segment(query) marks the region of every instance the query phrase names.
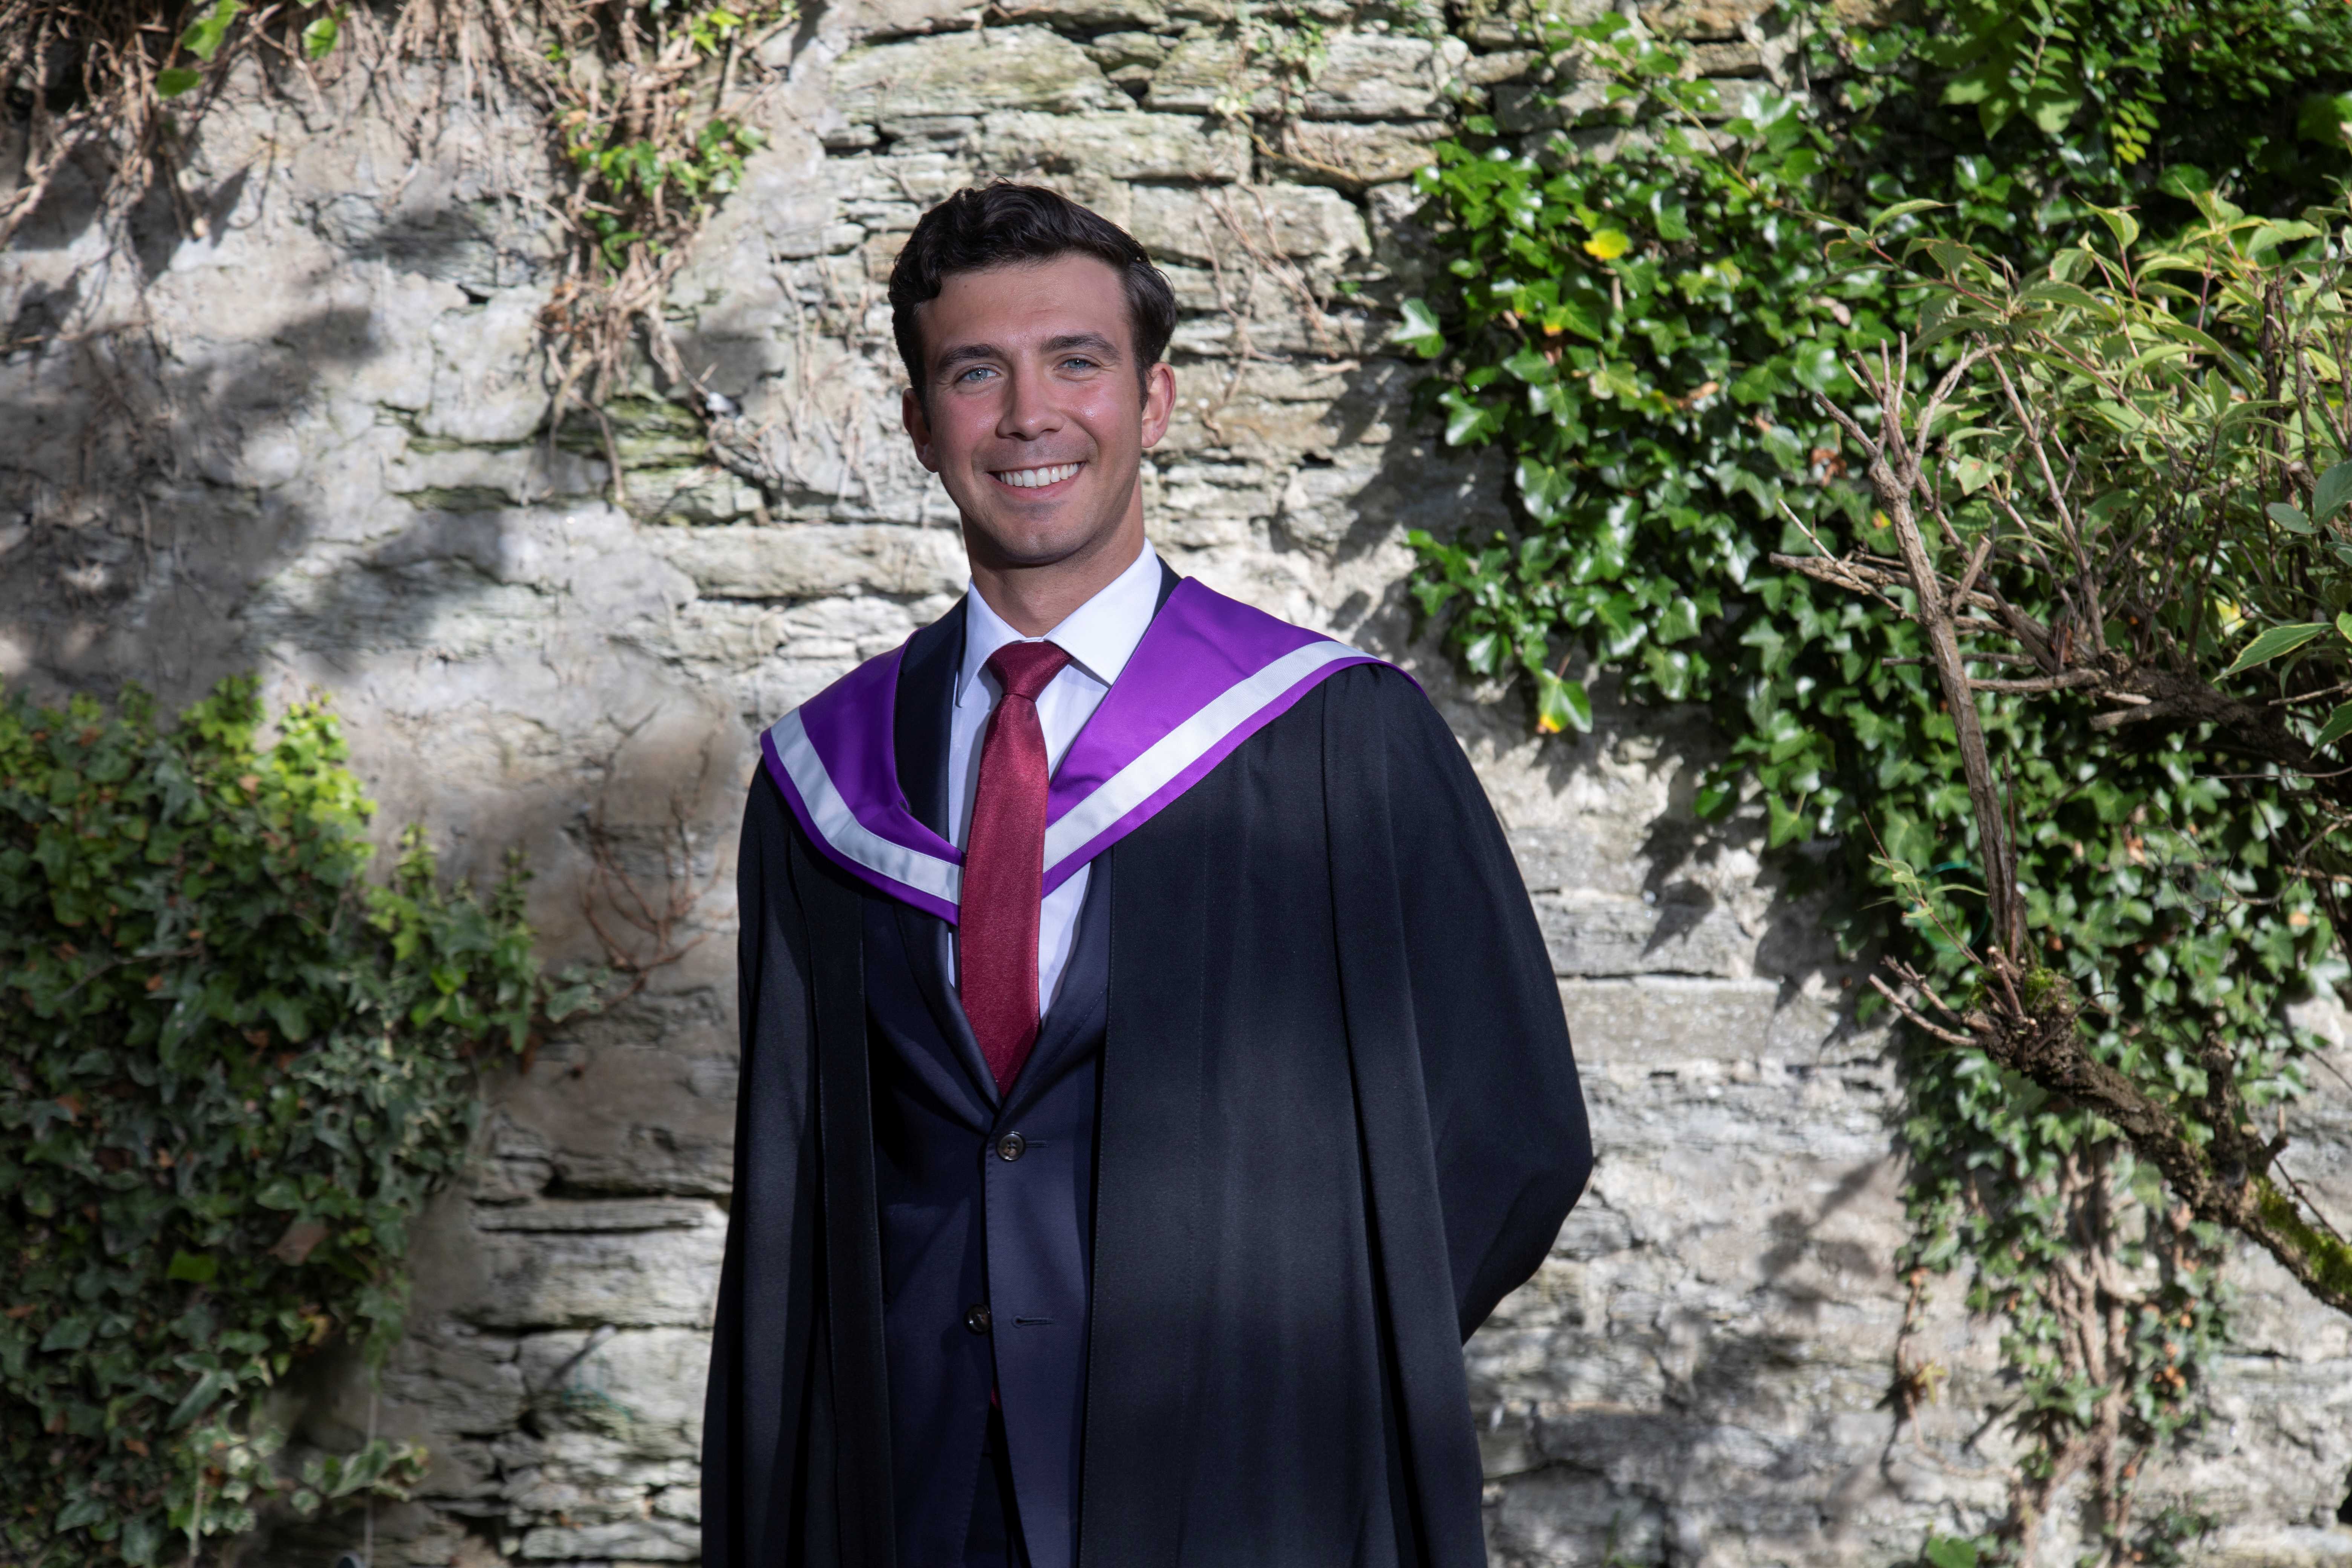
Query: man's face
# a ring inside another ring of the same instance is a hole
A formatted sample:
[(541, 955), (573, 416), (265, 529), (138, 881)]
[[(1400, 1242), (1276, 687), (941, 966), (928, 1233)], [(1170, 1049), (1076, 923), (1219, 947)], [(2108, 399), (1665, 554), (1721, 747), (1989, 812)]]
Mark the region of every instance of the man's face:
[(1139, 385), (1121, 276), (1104, 261), (1081, 254), (949, 276), (937, 298), (918, 308), (928, 397), (905, 396), (902, 416), (923, 466), (938, 474), (961, 510), (966, 543), (977, 565), (1003, 569), (1046, 566), (1106, 547), (1129, 522), (1141, 531), (1140, 453), (1161, 439), (1173, 406), (1173, 375), (1167, 364), (1155, 364)]

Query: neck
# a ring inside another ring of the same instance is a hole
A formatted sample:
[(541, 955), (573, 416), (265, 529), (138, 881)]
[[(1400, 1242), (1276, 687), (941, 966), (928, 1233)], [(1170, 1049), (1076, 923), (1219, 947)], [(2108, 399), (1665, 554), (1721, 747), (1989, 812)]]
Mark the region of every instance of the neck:
[(1145, 547), (1139, 500), (1119, 526), (1067, 556), (1044, 564), (1010, 564), (982, 560), (977, 552), (969, 552), (973, 586), (992, 611), (1025, 637), (1037, 637), (1052, 630), (1134, 564)]

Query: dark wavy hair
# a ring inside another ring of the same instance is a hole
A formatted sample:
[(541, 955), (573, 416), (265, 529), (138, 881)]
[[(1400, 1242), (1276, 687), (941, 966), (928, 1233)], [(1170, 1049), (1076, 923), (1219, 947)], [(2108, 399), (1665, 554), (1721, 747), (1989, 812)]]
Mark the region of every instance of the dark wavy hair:
[(1175, 325), (1176, 309), (1171, 285), (1134, 237), (1096, 213), (1041, 186), (1001, 181), (956, 192), (922, 216), (894, 264), (888, 288), (896, 342), (905, 370), (919, 398), (927, 396), (917, 306), (938, 297), (945, 279), (955, 274), (1051, 259), (1072, 253), (1092, 256), (1121, 273), (1139, 380), (1161, 358)]

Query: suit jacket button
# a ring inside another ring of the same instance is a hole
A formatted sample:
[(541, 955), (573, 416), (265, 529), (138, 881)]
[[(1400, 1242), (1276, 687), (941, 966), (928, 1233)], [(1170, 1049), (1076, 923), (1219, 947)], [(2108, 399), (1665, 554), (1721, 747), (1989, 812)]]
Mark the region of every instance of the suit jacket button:
[(1005, 1134), (995, 1145), (995, 1152), (1000, 1159), (1008, 1163), (1019, 1160), (1026, 1149), (1026, 1141), (1021, 1133), (1015, 1131)]
[(989, 1307), (984, 1304), (974, 1304), (969, 1308), (964, 1315), (964, 1324), (971, 1332), (977, 1335), (985, 1335), (990, 1331), (992, 1316)]

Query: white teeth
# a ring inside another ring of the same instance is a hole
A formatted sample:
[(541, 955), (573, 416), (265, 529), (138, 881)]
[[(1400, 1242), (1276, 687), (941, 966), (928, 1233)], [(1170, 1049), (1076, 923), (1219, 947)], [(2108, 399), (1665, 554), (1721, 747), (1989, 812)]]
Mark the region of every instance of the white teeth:
[(1081, 465), (1066, 464), (1050, 467), (1003, 471), (994, 475), (1000, 480), (1014, 488), (1039, 488), (1051, 485), (1076, 474)]

